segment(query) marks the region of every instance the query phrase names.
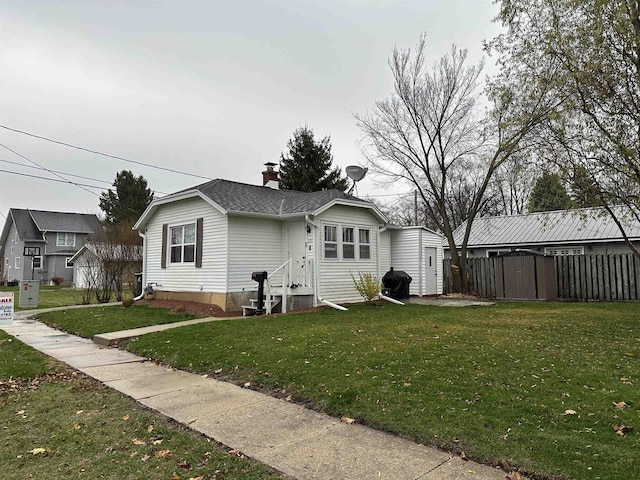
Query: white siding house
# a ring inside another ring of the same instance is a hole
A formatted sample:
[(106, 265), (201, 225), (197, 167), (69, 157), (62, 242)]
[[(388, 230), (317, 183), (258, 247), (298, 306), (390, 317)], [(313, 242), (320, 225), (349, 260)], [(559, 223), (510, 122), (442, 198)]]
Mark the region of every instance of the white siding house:
[[(442, 257), (441, 238), (426, 229), (392, 227), (375, 205), (337, 190), (327, 190), (309, 193), (278, 189), (276, 185), (262, 187), (218, 179), (156, 200), (148, 207), (135, 226), (144, 238), (143, 284), (151, 287), (158, 298), (190, 300), (216, 304), (227, 310), (239, 310), (255, 296), (258, 285), (252, 278), (252, 272), (268, 272), (268, 292), (287, 299), (286, 310), (314, 306), (325, 302), (338, 303), (361, 302), (362, 298), (355, 288), (353, 279), (365, 272), (381, 277), (393, 266), (402, 266), (414, 279), (412, 294), (422, 295), (442, 292), (441, 273)], [(436, 273), (426, 271), (427, 263)], [(432, 255), (428, 249), (437, 247)]]
[(336, 190), (307, 193), (250, 185), (222, 180), (215, 180), (187, 190), (155, 200), (143, 214), (135, 226), (144, 238), (143, 283), (151, 286), (157, 297), (199, 301), (216, 304), (227, 310), (238, 310), (254, 296), (258, 285), (252, 278), (252, 272), (266, 271), (271, 276), (269, 284), (295, 298), (297, 307), (316, 305), (324, 299), (334, 303), (362, 301), (350, 277), (364, 271), (380, 275), (389, 268), (389, 235), (383, 232), (387, 227), (387, 219), (374, 205)]

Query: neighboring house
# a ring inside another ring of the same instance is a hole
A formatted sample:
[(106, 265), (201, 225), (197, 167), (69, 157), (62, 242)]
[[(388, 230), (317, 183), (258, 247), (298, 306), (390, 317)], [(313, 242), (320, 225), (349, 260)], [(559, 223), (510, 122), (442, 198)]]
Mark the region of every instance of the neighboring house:
[(143, 283), (152, 286), (157, 297), (190, 300), (216, 304), (227, 310), (238, 310), (255, 296), (258, 285), (252, 278), (252, 272), (266, 271), (271, 277), (269, 285), (282, 288), (283, 272), (291, 272), (284, 288), (294, 301), (286, 309), (298, 309), (317, 305), (323, 302), (358, 302), (362, 300), (353, 283), (352, 274), (357, 278), (359, 272), (369, 272), (381, 278), (391, 267), (391, 238), (388, 221), (375, 205), (337, 190), (328, 190), (310, 193), (278, 189), (272, 168), (263, 173), (263, 187), (219, 179), (154, 200), (134, 226), (144, 237)]
[[(614, 254), (630, 252), (618, 227), (603, 208), (584, 208), (564, 211), (540, 212), (522, 215), (483, 217), (474, 220), (467, 247), (468, 257), (489, 257), (520, 249), (528, 250), (548, 255)], [(640, 247), (640, 222), (623, 218), (626, 233), (635, 246)], [(464, 223), (454, 231), (455, 245), (461, 245), (467, 223)], [(445, 255), (450, 258), (448, 245), (445, 245)]]
[[(90, 235), (102, 232), (102, 224), (96, 215), (86, 214), (19, 209), (11, 208), (9, 212), (0, 239), (0, 254), (4, 264), (2, 281), (40, 280), (46, 282), (56, 278), (62, 278), (64, 283), (71, 283), (73, 279), (73, 266), (69, 260), (84, 245)], [(40, 251), (38, 256), (25, 256), (25, 248), (31, 248)]]
[(107, 243), (100, 243), (88, 242), (69, 260), (73, 265), (73, 283), (75, 287), (80, 289), (101, 287), (101, 282), (105, 274), (115, 275), (120, 278), (120, 282), (129, 283), (133, 282), (133, 275), (142, 269), (142, 247), (135, 245), (119, 245)]

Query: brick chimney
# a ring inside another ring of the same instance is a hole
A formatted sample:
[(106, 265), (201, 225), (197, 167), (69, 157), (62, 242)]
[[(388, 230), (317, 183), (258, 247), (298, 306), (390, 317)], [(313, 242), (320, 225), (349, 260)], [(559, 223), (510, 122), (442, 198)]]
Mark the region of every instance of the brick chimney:
[(263, 164), (266, 166), (266, 170), (262, 172), (263, 178), (263, 186), (267, 186), (267, 187), (275, 189), (279, 189), (279, 181), (278, 172), (273, 169), (277, 164), (270, 162)]

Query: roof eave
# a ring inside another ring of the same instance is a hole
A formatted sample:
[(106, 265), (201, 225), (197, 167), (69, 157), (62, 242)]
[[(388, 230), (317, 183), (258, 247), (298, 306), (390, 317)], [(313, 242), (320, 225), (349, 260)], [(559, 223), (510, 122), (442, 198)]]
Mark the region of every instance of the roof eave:
[(387, 224), (388, 220), (387, 218), (375, 205), (365, 201), (357, 201), (346, 199), (337, 198), (333, 199), (312, 212), (306, 214), (316, 216), (336, 205), (340, 205), (353, 207), (357, 207), (367, 209), (372, 211), (373, 213), (382, 223)]
[(155, 212), (160, 206), (183, 200), (187, 200), (193, 198), (200, 198), (224, 215), (228, 213), (227, 211), (200, 191), (196, 189), (194, 189), (168, 195), (159, 199), (152, 201), (132, 228), (134, 230), (143, 231), (148, 222)]

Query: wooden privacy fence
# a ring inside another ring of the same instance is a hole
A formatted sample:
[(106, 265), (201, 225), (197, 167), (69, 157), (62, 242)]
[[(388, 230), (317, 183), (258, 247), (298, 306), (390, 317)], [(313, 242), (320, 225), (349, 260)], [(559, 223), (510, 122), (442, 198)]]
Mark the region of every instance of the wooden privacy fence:
[[(575, 255), (554, 257), (555, 267), (555, 280), (558, 298), (586, 301), (594, 300), (607, 301), (625, 301), (640, 300), (640, 259), (630, 254), (613, 254), (611, 255)], [(512, 297), (505, 293), (505, 288), (520, 281), (504, 268), (504, 264), (500, 263), (501, 257), (468, 258), (468, 275), (471, 291), (483, 297), (496, 298), (546, 298), (533, 295)], [(452, 292), (452, 284), (450, 259), (444, 259), (444, 293)], [(537, 278), (530, 281), (535, 282), (552, 281), (547, 274), (544, 278), (538, 273)], [(540, 288), (537, 282), (535, 288)]]

